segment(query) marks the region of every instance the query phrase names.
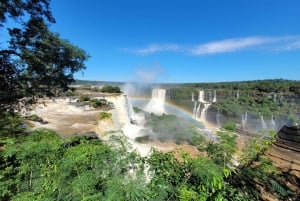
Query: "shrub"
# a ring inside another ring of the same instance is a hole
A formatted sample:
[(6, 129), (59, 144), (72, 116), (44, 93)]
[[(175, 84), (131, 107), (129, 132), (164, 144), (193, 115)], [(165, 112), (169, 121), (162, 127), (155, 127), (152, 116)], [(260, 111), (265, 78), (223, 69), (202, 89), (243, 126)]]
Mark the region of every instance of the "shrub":
[(113, 116), (112, 115), (111, 113), (104, 112), (100, 112), (99, 115), (99, 120), (109, 119)]
[(79, 99), (81, 103), (82, 102), (85, 101), (90, 101), (91, 100), (90, 96), (86, 95), (81, 95)]
[(121, 91), (119, 87), (117, 86), (107, 85), (103, 87), (102, 86), (101, 92), (108, 93), (121, 93)]

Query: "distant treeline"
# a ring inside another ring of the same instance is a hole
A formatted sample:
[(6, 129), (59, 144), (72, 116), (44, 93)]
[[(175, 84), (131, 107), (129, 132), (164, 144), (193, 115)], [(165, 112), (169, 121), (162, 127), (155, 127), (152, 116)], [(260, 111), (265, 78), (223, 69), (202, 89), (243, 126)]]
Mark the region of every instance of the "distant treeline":
[(113, 86), (117, 85), (117, 86), (125, 84), (122, 82), (116, 82), (100, 81), (84, 80), (74, 80), (76, 81), (72, 84), (77, 85), (86, 85), (90, 86), (101, 85), (113, 85)]
[(183, 86), (190, 87), (208, 89), (216, 89), (247, 90), (256, 90), (260, 92), (270, 93), (273, 92), (277, 93), (279, 92), (286, 93), (290, 92), (295, 94), (300, 95), (300, 81), (296, 80), (275, 79), (271, 79), (269, 80), (262, 80), (244, 81), (228, 82), (206, 83), (187, 83), (183, 84)]
[[(273, 92), (277, 93), (281, 92), (282, 93), (292, 93), (300, 96), (300, 80), (272, 79), (266, 80), (259, 80), (245, 81), (223, 82), (201, 83), (156, 83), (152, 84), (153, 86), (157, 85), (163, 88), (167, 88), (186, 87), (204, 89), (218, 89), (239, 90), (255, 90), (260, 92), (269, 93)], [(124, 82), (114, 82), (98, 81), (80, 80), (76, 80), (74, 84), (79, 85), (115, 85), (119, 86), (125, 84)]]

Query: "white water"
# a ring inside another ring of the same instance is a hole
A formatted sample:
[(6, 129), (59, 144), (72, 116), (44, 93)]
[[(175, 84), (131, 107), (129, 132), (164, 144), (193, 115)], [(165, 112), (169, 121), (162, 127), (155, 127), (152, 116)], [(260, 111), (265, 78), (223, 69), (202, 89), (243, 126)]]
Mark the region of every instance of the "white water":
[(124, 95), (126, 99), (127, 108), (128, 116), (130, 120), (135, 120), (135, 114), (133, 110), (133, 108), (131, 102), (128, 97), (127, 95)]
[(271, 129), (274, 130), (276, 129), (276, 124), (273, 114), (271, 117)]
[(151, 112), (156, 114), (161, 115), (164, 113), (166, 113), (165, 110), (164, 105), (165, 101), (165, 97), (166, 91), (165, 89), (159, 89), (157, 88), (152, 90), (152, 96), (150, 101), (144, 109), (148, 112)]
[(199, 102), (196, 110), (195, 117), (197, 120), (200, 116), (200, 111), (201, 103)]
[(259, 117), (261, 118), (261, 122), (262, 128), (263, 130), (267, 128), (266, 124), (264, 120), (263, 116)]
[[(140, 136), (139, 133), (143, 127), (142, 123), (144, 119), (144, 116), (134, 114), (135, 119), (133, 120), (136, 120), (137, 124), (131, 124), (130, 121), (130, 116), (129, 114), (131, 110), (134, 113), (129, 99), (125, 96), (124, 95), (120, 95), (120, 96), (107, 97), (106, 99), (114, 104), (114, 108), (115, 107), (112, 111), (113, 121), (115, 124), (115, 130), (122, 130), (124, 135), (126, 136), (128, 140), (132, 147), (132, 150), (136, 150), (141, 156), (145, 156), (149, 154), (151, 149), (151, 147), (145, 144), (136, 143), (134, 139), (139, 136)], [(130, 107), (132, 108), (127, 108)]]
[(200, 90), (199, 92), (198, 101), (203, 103), (207, 102), (204, 100), (204, 95), (205, 95), (203, 90)]
[(206, 116), (207, 110), (211, 104), (209, 103), (204, 103), (204, 107), (201, 112), (200, 121), (206, 121)]
[(242, 125), (242, 129), (246, 129), (245, 128), (247, 121), (247, 111), (244, 116), (242, 113), (242, 120), (241, 121)]
[(194, 97), (194, 93), (192, 93), (192, 102), (196, 101), (195, 100)]
[(219, 128), (221, 127), (220, 118), (220, 112), (219, 109), (216, 115), (216, 119), (218, 129)]
[(196, 117), (197, 106), (197, 102), (194, 102), (193, 113), (193, 117)]
[(212, 102), (215, 102), (213, 103), (217, 102), (216, 90), (214, 90), (214, 97)]
[(239, 90), (237, 90), (236, 93), (236, 98), (239, 99)]

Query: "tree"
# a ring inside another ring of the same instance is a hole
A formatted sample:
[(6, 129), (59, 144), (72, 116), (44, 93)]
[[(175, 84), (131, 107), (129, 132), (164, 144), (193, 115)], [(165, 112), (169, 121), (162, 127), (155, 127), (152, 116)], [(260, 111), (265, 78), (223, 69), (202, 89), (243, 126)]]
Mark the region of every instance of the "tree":
[[(56, 23), (49, 8), (49, 4), (50, 0), (9, 0), (7, 1), (2, 1), (0, 5), (0, 28), (7, 28), (10, 39), (7, 47), (1, 47), (0, 52), (0, 81), (1, 85), (0, 94), (0, 113), (10, 111), (12, 114), (20, 102), (30, 104), (36, 101), (38, 97), (47, 96), (56, 96), (68, 89), (68, 85), (74, 81), (73, 74), (85, 68), (84, 62), (89, 56), (80, 48), (73, 45), (66, 40), (61, 39), (59, 35), (50, 31), (47, 24)], [(15, 20), (15, 27), (9, 27), (6, 23), (8, 17)]]

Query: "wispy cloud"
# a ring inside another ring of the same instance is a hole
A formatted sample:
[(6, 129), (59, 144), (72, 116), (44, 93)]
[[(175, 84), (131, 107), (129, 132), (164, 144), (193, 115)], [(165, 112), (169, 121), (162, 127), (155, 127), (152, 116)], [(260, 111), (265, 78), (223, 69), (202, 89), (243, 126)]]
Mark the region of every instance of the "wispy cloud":
[(171, 44), (154, 44), (148, 45), (148, 46), (143, 48), (125, 49), (126, 50), (130, 52), (132, 52), (139, 55), (147, 55), (156, 53), (161, 52), (172, 52), (181, 51), (181, 47), (179, 45), (170, 43)]
[(145, 47), (139, 48), (126, 48), (125, 50), (138, 55), (148, 55), (157, 53), (162, 52), (181, 52), (186, 54), (198, 56), (199, 55), (211, 55), (225, 53), (229, 53), (247, 50), (260, 49), (267, 51), (274, 51), (278, 52), (285, 51), (290, 51), (300, 49), (300, 36), (283, 36), (281, 37), (256, 37), (234, 38), (226, 39), (212, 42), (194, 45), (188, 46), (181, 45), (173, 43), (169, 44), (152, 44)]
[(141, 67), (135, 71), (135, 81), (142, 82), (152, 82), (158, 79), (159, 79), (159, 77), (165, 73), (165, 71), (163, 67), (161, 65), (157, 64), (156, 65), (148, 67)]
[(247, 38), (242, 38), (228, 39), (220, 41), (210, 42), (212, 43), (201, 44), (187, 51), (194, 55), (217, 54), (220, 53), (233, 52), (237, 51), (256, 46), (266, 43), (271, 40), (267, 39), (269, 38), (254, 37), (251, 37)]

